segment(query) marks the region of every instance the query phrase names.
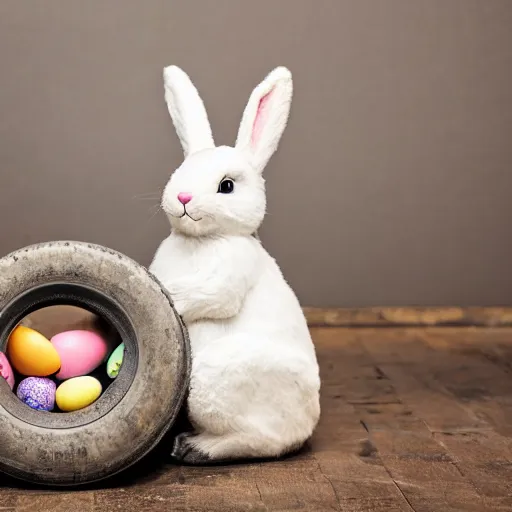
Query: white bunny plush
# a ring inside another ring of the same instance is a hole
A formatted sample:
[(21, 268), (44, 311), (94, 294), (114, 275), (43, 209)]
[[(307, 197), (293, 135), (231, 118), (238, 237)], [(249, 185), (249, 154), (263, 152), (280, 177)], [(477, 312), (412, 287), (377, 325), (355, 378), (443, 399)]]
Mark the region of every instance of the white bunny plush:
[(319, 394), (320, 383), (317, 359), (306, 321), (296, 296), (285, 280), (276, 262), (264, 249), (255, 234), (264, 217), (266, 206), (263, 170), (277, 147), (288, 118), (292, 96), (292, 79), (289, 71), (282, 67), (276, 68), (254, 90), (244, 111), (235, 147), (215, 146), (204, 105), (189, 77), (179, 67), (171, 66), (164, 69), (165, 99), (185, 154), (184, 162), (172, 175), (163, 193), (162, 206), (171, 223), (171, 235), (160, 244), (149, 269), (170, 292), (175, 306), (188, 328), (192, 351), (192, 372), (187, 406), (189, 418), (194, 430), (177, 435), (172, 452), (173, 457), (186, 463), (201, 464), (239, 459), (277, 457), (296, 450), (311, 436), (320, 416)]

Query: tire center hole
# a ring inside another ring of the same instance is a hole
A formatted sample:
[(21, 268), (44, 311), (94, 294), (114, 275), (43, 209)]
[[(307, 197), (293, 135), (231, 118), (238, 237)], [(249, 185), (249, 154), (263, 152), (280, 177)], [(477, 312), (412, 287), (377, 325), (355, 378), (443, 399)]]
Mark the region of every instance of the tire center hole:
[(122, 370), (124, 347), (120, 334), (110, 322), (89, 311), (79, 307), (62, 305), (42, 308), (26, 316), (10, 334), (3, 365), (0, 371), (20, 400), (33, 409), (46, 412), (67, 413), (85, 408), (100, 399), (103, 394)]
[(31, 424), (49, 428), (64, 428), (75, 427), (95, 421), (115, 407), (128, 391), (136, 373), (138, 350), (134, 329), (125, 312), (115, 300), (94, 289), (70, 283), (54, 283), (29, 290), (18, 297), (0, 313), (0, 374), (0, 404), (15, 417)]

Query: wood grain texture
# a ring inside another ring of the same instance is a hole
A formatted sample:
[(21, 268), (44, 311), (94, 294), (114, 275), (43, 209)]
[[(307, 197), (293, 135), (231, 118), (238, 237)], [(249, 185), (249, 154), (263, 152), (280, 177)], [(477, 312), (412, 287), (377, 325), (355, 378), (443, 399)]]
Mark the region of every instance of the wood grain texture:
[(104, 512), (118, 510), (163, 511), (267, 511), (432, 512), (469, 512), (512, 511), (512, 329), (437, 327), (376, 328), (312, 328), (322, 373), (322, 418), (313, 438), (300, 454), (280, 461), (208, 467), (179, 467), (169, 463), (125, 478), (112, 486), (77, 492), (56, 492), (15, 487), (0, 481), (0, 511)]
[(399, 308), (356, 308), (352, 309), (336, 308), (322, 308), (304, 307), (303, 310), (306, 316), (308, 323), (311, 327), (391, 327), (434, 326), (455, 326), (508, 327), (512, 326), (512, 308), (484, 307), (463, 308), (455, 307), (431, 308), (415, 308), (411, 307)]

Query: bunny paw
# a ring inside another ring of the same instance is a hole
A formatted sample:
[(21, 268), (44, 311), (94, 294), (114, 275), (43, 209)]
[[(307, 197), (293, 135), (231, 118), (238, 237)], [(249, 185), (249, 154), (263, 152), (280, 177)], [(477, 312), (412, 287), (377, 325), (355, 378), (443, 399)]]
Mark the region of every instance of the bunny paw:
[(178, 435), (175, 439), (171, 455), (177, 461), (190, 464), (206, 464), (211, 460), (209, 455), (196, 447), (194, 441), (196, 434), (190, 432), (186, 432)]

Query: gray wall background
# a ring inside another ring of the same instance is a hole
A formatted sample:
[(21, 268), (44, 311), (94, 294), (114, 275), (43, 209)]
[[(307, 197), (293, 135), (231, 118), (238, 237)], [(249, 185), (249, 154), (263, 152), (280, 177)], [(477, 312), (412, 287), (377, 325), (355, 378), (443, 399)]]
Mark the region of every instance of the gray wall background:
[(169, 228), (163, 215), (155, 210), (160, 190), (183, 156), (163, 102), (162, 67), (172, 63), (182, 66), (193, 78), (205, 99), (218, 143), (233, 143), (248, 94), (272, 67), (284, 63), (295, 73), (295, 95), (290, 122), (278, 153), (267, 168), (269, 213), (261, 233), (264, 243), (277, 259), (305, 306), (420, 305), (512, 305), (511, 193), (512, 189), (512, 1), (508, 0), (182, 0), (45, 0), (1, 0), (0, 11), (0, 253), (39, 241), (68, 238), (95, 242), (118, 249), (146, 265)]

